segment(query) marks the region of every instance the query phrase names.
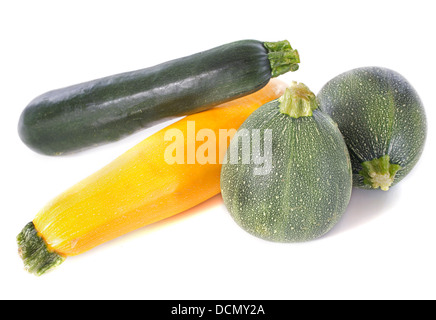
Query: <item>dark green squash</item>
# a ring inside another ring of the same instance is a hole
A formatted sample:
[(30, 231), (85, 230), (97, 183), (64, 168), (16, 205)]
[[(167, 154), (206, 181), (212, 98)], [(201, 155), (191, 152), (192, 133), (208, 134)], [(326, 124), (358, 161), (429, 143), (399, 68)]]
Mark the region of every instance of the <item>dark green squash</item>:
[[(347, 149), (342, 136), (337, 127), (329, 117), (318, 109), (315, 96), (305, 85), (293, 83), (282, 97), (259, 108), (242, 124), (227, 150), (226, 159), (222, 166), (221, 177), (221, 192), (226, 206), (234, 220), (246, 231), (263, 239), (280, 242), (298, 242), (312, 240), (324, 235), (337, 223), (344, 212), (350, 200), (352, 185), (351, 166)], [(248, 140), (250, 145), (244, 145)]]
[(352, 70), (339, 75), (326, 83), (317, 96), (321, 109), (328, 114), (338, 125), (348, 146), (353, 168), (353, 185), (362, 188), (387, 190), (400, 181), (411, 171), (420, 157), (425, 144), (427, 127), (424, 107), (417, 93), (407, 80), (396, 72), (385, 68), (373, 67), (365, 67)]
[(199, 53), (167, 62), (153, 67), (111, 76), (48, 92), (34, 99), (24, 110), (19, 121), (19, 134), (23, 142), (32, 149), (42, 154), (53, 155), (68, 153), (117, 140), (134, 132), (164, 120), (202, 111), (224, 102), (249, 94), (264, 87), (272, 77), (276, 77), (284, 73), (297, 70), (299, 59), (298, 52), (291, 47), (288, 41), (272, 42), (262, 42), (255, 40), (244, 40), (227, 44)]

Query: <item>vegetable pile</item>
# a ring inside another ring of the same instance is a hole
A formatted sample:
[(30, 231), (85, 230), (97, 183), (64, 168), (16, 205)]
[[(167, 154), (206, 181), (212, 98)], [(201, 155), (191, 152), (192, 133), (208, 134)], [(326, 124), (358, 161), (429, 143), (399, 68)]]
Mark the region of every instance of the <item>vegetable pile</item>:
[(46, 155), (57, 155), (75, 152), (113, 141), (160, 121), (173, 117), (186, 116), (180, 120), (150, 136), (92, 175), (79, 182), (48, 203), (23, 229), (17, 237), (19, 252), (28, 271), (39, 276), (62, 263), (66, 257), (80, 254), (116, 237), (189, 209), (221, 192), (225, 206), (239, 227), (256, 237), (275, 242), (302, 242), (320, 238), (335, 226), (345, 212), (354, 187), (387, 190), (401, 181), (414, 167), (422, 154), (426, 137), (426, 119), (424, 109), (417, 93), (404, 77), (392, 70), (375, 67), (358, 68), (341, 74), (327, 82), (317, 96), (304, 83), (292, 82), (289, 86), (274, 77), (298, 70), (299, 56), (287, 41), (271, 42), (243, 40), (144, 69), (103, 78), (48, 92), (36, 98), (23, 110), (18, 127), (20, 137), (29, 148)]

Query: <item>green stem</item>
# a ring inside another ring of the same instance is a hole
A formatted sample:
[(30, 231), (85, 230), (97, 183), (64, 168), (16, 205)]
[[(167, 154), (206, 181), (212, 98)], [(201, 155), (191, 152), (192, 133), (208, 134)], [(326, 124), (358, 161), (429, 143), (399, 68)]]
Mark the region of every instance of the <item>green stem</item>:
[(25, 268), (28, 271), (39, 276), (62, 263), (66, 258), (53, 251), (49, 250), (45, 242), (38, 234), (33, 222), (29, 222), (23, 229), (17, 237), (17, 241), (19, 249), (19, 253), (24, 262)]
[(384, 191), (388, 191), (393, 182), (395, 178), (397, 171), (401, 169), (401, 165), (390, 163), (390, 159), (389, 155), (384, 155), (382, 157), (368, 161), (362, 163), (362, 169), (359, 173), (364, 179), (364, 183), (370, 186), (375, 189), (379, 188)]
[(272, 68), (271, 76), (276, 77), (285, 73), (289, 71), (296, 71), (299, 67), (298, 63), (300, 62), (298, 51), (293, 49), (288, 40), (273, 42), (264, 42), (264, 45), (268, 52), (268, 59), (270, 60), (271, 70)]
[(285, 91), (285, 92), (279, 99), (279, 104), (280, 112), (294, 118), (305, 117), (312, 116), (314, 110), (318, 108), (318, 106), (315, 95), (307, 86), (302, 83), (298, 83), (294, 81)]

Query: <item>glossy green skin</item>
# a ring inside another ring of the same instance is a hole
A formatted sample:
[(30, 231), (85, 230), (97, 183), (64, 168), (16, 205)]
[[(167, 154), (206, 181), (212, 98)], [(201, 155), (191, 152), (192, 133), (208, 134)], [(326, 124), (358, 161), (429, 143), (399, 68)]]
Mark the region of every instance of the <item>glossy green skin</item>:
[(19, 121), (19, 134), (24, 143), (37, 152), (50, 155), (68, 153), (117, 140), (136, 131), (167, 119), (202, 111), (224, 102), (249, 94), (265, 86), (271, 78), (271, 68), (267, 53), (263, 43), (255, 40), (244, 40), (224, 45), (213, 49), (144, 69), (111, 76), (48, 92), (34, 99), (23, 112)]
[(398, 184), (414, 167), (421, 155), (425, 144), (427, 127), (425, 112), (421, 101), (417, 93), (407, 80), (396, 72), (385, 68), (373, 67), (365, 67), (352, 70), (339, 75), (326, 83), (317, 96), (320, 108), (329, 115), (338, 125), (348, 146), (353, 170), (353, 183), (356, 187), (365, 188), (371, 188), (363, 182), (363, 178), (359, 173), (362, 169), (361, 163), (389, 155), (391, 164), (397, 164), (402, 167), (396, 174), (392, 185)]
[[(345, 143), (339, 131), (330, 118), (319, 110), (313, 110), (313, 116), (294, 118), (279, 112), (279, 102), (276, 100), (259, 108), (243, 123), (238, 132), (245, 129), (272, 130), (272, 171), (265, 175), (257, 175), (253, 172), (258, 166), (253, 158), (250, 164), (243, 164), (241, 158), (237, 164), (229, 163), (222, 165), (221, 180), (221, 192), (226, 206), (234, 220), (246, 231), (260, 238), (277, 242), (299, 242), (313, 240), (325, 234), (337, 223), (344, 212), (350, 200), (352, 185), (351, 165)], [(241, 139), (233, 138), (227, 153), (237, 143), (240, 156), (242, 147)], [(264, 150), (262, 137), (260, 150)]]

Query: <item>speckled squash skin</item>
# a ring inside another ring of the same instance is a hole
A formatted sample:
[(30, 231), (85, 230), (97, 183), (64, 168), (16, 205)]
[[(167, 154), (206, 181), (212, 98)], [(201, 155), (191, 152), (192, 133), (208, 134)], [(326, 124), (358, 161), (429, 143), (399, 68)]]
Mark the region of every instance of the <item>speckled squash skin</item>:
[[(337, 223), (347, 207), (350, 198), (352, 186), (351, 166), (345, 142), (336, 126), (330, 118), (319, 110), (313, 110), (313, 116), (294, 118), (279, 112), (279, 100), (274, 100), (254, 112), (238, 130), (271, 129), (272, 157), (271, 173), (263, 175), (255, 174), (254, 170), (259, 166), (254, 158), (249, 165), (242, 163), (242, 139), (233, 138), (227, 152), (238, 143), (239, 160), (237, 164), (228, 162), (223, 164), (221, 174), (221, 190), (224, 202), (232, 217), (244, 230), (262, 239), (278, 242), (299, 242), (313, 240), (325, 234)], [(265, 141), (261, 138), (260, 150), (264, 150)]]
[(320, 109), (328, 114), (337, 124), (344, 137), (350, 153), (353, 171), (353, 184), (357, 187), (369, 189), (374, 188), (365, 182), (361, 173), (362, 163), (388, 155), (390, 163), (401, 167), (394, 176), (391, 186), (395, 185), (405, 177), (414, 167), (421, 155), (425, 144), (427, 127), (424, 107), (417, 93), (408, 81), (402, 76), (396, 72), (385, 68), (375, 67), (363, 67), (345, 72), (327, 82), (317, 95)]

